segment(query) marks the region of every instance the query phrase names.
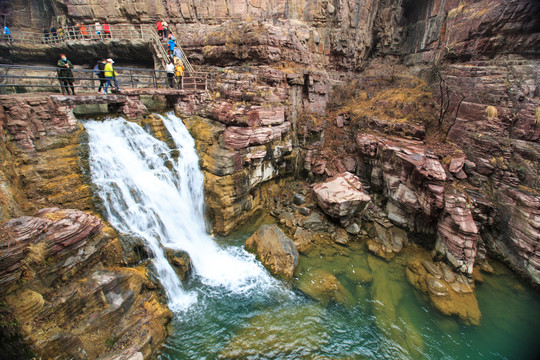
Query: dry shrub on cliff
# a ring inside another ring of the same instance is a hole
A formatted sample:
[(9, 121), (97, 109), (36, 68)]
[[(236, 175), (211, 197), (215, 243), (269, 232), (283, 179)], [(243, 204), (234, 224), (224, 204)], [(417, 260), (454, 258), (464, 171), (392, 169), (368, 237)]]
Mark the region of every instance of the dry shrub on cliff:
[(433, 119), (434, 104), (431, 93), (425, 83), (419, 79), (406, 86), (397, 86), (374, 93), (370, 91), (360, 91), (357, 96), (340, 109), (342, 113), (349, 113), (353, 122), (360, 122), (374, 118), (397, 123), (402, 122), (407, 122), (417, 124), (422, 124)]
[(497, 109), (493, 106), (487, 106), (485, 110), (485, 112), (487, 119), (491, 121), (492, 120), (498, 117), (498, 113)]
[(25, 259), (24, 258), (23, 262), (25, 265), (29, 265), (41, 263), (44, 261), (46, 253), (47, 253), (47, 246), (44, 241), (39, 243), (30, 245), (27, 249), (28, 252)]

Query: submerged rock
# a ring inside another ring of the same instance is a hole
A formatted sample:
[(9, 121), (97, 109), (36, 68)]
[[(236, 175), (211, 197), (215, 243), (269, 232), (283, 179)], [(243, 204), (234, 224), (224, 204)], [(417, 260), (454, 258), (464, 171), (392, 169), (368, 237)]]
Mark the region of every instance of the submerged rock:
[(249, 238), (246, 241), (246, 248), (251, 251), (257, 254), (257, 256), (261, 261), (273, 274), (281, 276), (286, 279), (290, 280), (298, 263), (298, 252), (292, 240), (287, 236), (283, 232), (280, 228), (275, 225), (263, 225)]
[(354, 298), (350, 293), (334, 275), (321, 269), (317, 269), (301, 275), (298, 280), (298, 289), (309, 296), (319, 301), (326, 306), (331, 302), (335, 302), (343, 305), (350, 306), (354, 305)]
[(316, 184), (313, 188), (318, 204), (323, 211), (330, 216), (337, 218), (352, 216), (361, 209), (371, 200), (370, 196), (365, 194), (362, 190), (362, 185), (358, 177), (348, 172), (344, 172), (329, 179), (322, 183)]
[(313, 354), (319, 352), (328, 339), (323, 321), (324, 309), (316, 305), (302, 305), (294, 307), (289, 305), (284, 308), (269, 308), (266, 312), (252, 318), (247, 326), (238, 332), (218, 355), (219, 359), (284, 358), (297, 358), (299, 353)]
[(435, 263), (429, 260), (425, 260), (421, 262), (414, 260), (408, 263), (406, 270), (406, 275), (409, 282), (416, 288), (421, 291), (440, 312), (446, 315), (453, 315), (458, 316), (466, 325), (480, 325), (481, 314), (477, 300), (474, 294), (474, 284), (462, 275), (451, 274), (450, 268), (442, 263)]
[(397, 343), (400, 355), (395, 356), (399, 358), (420, 358), (423, 353), (424, 344), (421, 336), (418, 330), (411, 322), (407, 314), (400, 311), (400, 303), (403, 296), (403, 284), (401, 280), (395, 281), (391, 275), (391, 265), (376, 257), (370, 255), (368, 258), (368, 264), (372, 271), (373, 281), (370, 288), (372, 297), (371, 308), (377, 328), (390, 339)]

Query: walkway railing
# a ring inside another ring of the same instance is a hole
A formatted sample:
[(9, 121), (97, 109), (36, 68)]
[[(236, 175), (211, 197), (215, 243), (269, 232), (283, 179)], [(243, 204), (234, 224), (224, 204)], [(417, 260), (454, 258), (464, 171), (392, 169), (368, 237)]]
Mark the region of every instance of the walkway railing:
[[(98, 28), (94, 25), (85, 25), (68, 27), (61, 32), (57, 30), (52, 34), (48, 29), (46, 32), (35, 30), (27, 30), (21, 31), (13, 28), (9, 36), (4, 35), (0, 36), (0, 41), (10, 43), (16, 43), (40, 46), (54, 45), (80, 41), (85, 42), (90, 42), (116, 40), (139, 41), (149, 42), (153, 48), (163, 68), (167, 64), (168, 53), (160, 39), (156, 29), (150, 25), (113, 24), (115, 25), (109, 25), (109, 31), (105, 32), (102, 25)], [(190, 72), (194, 72), (193, 68), (180, 45), (176, 45), (182, 51), (182, 61), (186, 69)]]
[[(16, 92), (27, 92), (26, 88), (35, 88), (39, 91), (60, 91), (61, 89), (58, 73), (59, 68), (55, 67), (46, 67), (0, 64), (0, 88), (12, 88)], [(167, 74), (164, 70), (129, 68), (115, 67), (120, 88), (171, 88)], [(180, 79), (173, 78), (173, 87), (195, 92), (207, 90), (207, 73), (201, 72), (192, 72), (186, 71), (185, 76)], [(97, 91), (100, 85), (100, 80), (98, 76), (94, 74), (93, 69), (72, 69), (73, 77), (74, 89), (90, 91), (93, 90)]]

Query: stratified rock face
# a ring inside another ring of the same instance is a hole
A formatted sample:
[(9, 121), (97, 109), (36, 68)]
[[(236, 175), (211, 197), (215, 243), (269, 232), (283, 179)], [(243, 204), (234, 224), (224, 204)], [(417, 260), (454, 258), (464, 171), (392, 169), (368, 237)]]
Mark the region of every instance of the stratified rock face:
[(474, 264), (475, 264), (478, 236), (478, 229), (475, 223), (466, 198), (462, 194), (445, 193), (445, 207), (441, 219), (438, 224), (437, 242), (436, 245), (437, 250), (446, 255), (449, 261), (458, 269), (463, 273), (472, 274)]
[[(286, 72), (267, 67), (259, 67), (251, 73), (228, 71), (224, 74), (213, 74), (210, 81), (215, 92), (205, 100), (199, 102), (181, 101), (176, 107), (176, 111), (181, 114), (188, 129), (195, 139), (198, 152), (201, 159), (201, 167), (205, 175), (205, 186), (206, 204), (210, 220), (216, 233), (225, 234), (264, 206), (271, 206), (274, 197), (270, 192), (280, 190), (276, 184), (282, 178), (293, 173), (296, 167), (297, 150), (293, 150), (294, 132), (298, 111), (324, 111), (328, 99), (327, 80), (320, 72), (311, 72), (290, 78)], [(295, 107), (287, 107), (288, 101), (294, 101)]]
[(77, 129), (77, 121), (72, 112), (73, 105), (56, 105), (51, 97), (47, 96), (27, 98), (23, 96), (5, 96), (0, 96), (0, 100), (3, 110), (0, 114), (0, 130), (5, 129), (9, 135), (17, 144), (21, 148), (27, 151), (33, 151), (36, 147), (36, 142), (41, 139), (45, 139), (47, 135), (62, 135), (70, 133)]
[(359, 133), (355, 139), (360, 153), (366, 160), (371, 159), (377, 160), (368, 175), (374, 188), (381, 188), (388, 197), (387, 208), (388, 218), (396, 224), (407, 228), (412, 231), (423, 231), (425, 225), (433, 222), (439, 215), (444, 206), (444, 184), (446, 180), (446, 174), (444, 169), (437, 157), (426, 152), (425, 146), (422, 142), (402, 139), (384, 137)]
[(535, 15), (540, 11), (540, 5), (536, 0), (483, 1), (460, 1), (456, 0), (446, 1), (434, 0), (425, 2), (416, 2), (412, 1), (404, 4), (404, 10), (409, 22), (407, 39), (403, 42), (402, 49), (406, 54), (415, 53), (410, 57), (411, 61), (432, 60), (440, 50), (445, 48), (452, 56), (463, 59), (468, 59), (479, 54), (491, 56), (505, 54), (539, 55), (538, 25), (539, 21)]
[(35, 354), (43, 358), (53, 357), (79, 359), (96, 358), (112, 349), (117, 350), (129, 346), (146, 358), (166, 337), (165, 324), (171, 319), (171, 313), (157, 298), (156, 294), (148, 289), (153, 287), (142, 270), (105, 266), (118, 265), (121, 260), (121, 248), (111, 228), (106, 227), (97, 217), (81, 211), (46, 208), (31, 216), (16, 218), (0, 224), (0, 294), (6, 301), (18, 322), (22, 334)]
[(487, 245), (498, 249), (494, 249), (502, 254), (515, 268), (526, 276), (531, 277), (536, 284), (540, 283), (540, 196), (515, 189), (507, 189), (499, 193), (498, 206), (501, 216), (501, 229), (499, 237), (494, 235), (497, 242)]
[(325, 213), (335, 218), (347, 217), (351, 217), (364, 207), (371, 199), (369, 195), (365, 194), (362, 190), (362, 185), (358, 177), (348, 172), (346, 172), (335, 176), (322, 183), (316, 184), (313, 188), (318, 204)]
[(75, 249), (86, 246), (93, 236), (102, 229), (103, 223), (96, 217), (78, 210), (61, 210), (57, 208), (43, 209), (33, 217), (27, 216), (8, 221), (0, 225), (0, 284), (3, 290), (9, 289), (12, 284), (20, 279), (26, 269), (34, 263), (39, 264), (47, 258), (56, 256), (71, 257), (64, 263), (53, 263), (58, 268), (50, 268), (46, 269), (49, 279), (52, 274), (59, 280), (65, 274), (83, 267), (94, 257), (99, 248), (92, 253), (78, 255), (69, 253)]
[(256, 253), (264, 265), (271, 270), (272, 273), (281, 276), (286, 279), (290, 280), (298, 263), (298, 253), (292, 240), (285, 235), (281, 229), (275, 225), (263, 225), (249, 238), (246, 241), (246, 248)]

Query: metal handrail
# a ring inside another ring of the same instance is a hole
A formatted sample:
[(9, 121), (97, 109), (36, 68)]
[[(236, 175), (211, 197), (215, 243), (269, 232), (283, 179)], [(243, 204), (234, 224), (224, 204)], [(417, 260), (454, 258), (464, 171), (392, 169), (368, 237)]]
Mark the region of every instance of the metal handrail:
[[(99, 32), (95, 25), (83, 25), (83, 27), (77, 26), (63, 30), (62, 36), (57, 30), (55, 34), (36, 30), (27, 30), (21, 31), (13, 29), (11, 35), (7, 36), (6, 35), (0, 36), (0, 40), (7, 42), (19, 42), (34, 45), (53, 45), (81, 41), (97, 41), (120, 40), (127, 40), (131, 41), (138, 40), (147, 41), (152, 43), (164, 68), (168, 57), (168, 53), (165, 49), (154, 26), (140, 24), (139, 26), (127, 24), (119, 24), (109, 25), (110, 33), (105, 33), (101, 24), (101, 29)], [(194, 70), (181, 46), (177, 45), (182, 54), (182, 61), (185, 67), (188, 71), (193, 72)]]
[[(0, 64), (0, 87), (47, 88), (58, 87), (57, 81), (66, 77), (59, 77), (58, 71), (63, 68), (55, 67), (33, 66), (18, 65)], [(168, 78), (165, 70), (144, 69), (115, 67), (115, 71), (119, 74), (115, 77), (119, 80), (121, 87), (125, 86), (129, 84), (133, 87), (148, 87), (152, 88), (169, 87)], [(76, 83), (72, 87), (86, 89), (99, 87), (99, 82), (100, 78), (93, 73), (93, 69), (76, 69), (72, 69), (73, 77), (68, 77)], [(184, 90), (207, 91), (207, 73), (201, 72), (187, 72), (182, 81)], [(48, 74), (24, 75), (12, 75), (7, 73), (8, 70), (31, 70)], [(28, 82), (24, 82), (24, 80), (50, 80), (50, 84), (33, 84)]]

